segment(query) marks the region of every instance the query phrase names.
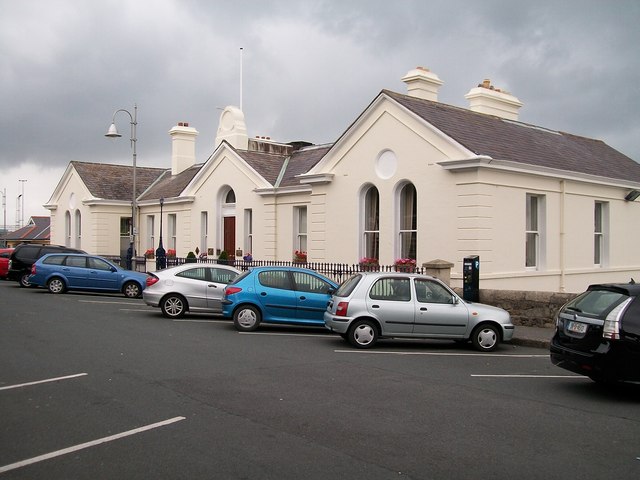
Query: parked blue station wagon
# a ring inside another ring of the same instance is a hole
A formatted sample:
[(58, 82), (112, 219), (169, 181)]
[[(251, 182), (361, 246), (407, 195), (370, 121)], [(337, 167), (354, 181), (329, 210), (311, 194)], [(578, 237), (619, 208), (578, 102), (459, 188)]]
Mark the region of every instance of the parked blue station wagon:
[(135, 298), (140, 297), (146, 285), (146, 273), (126, 270), (101, 257), (87, 254), (56, 253), (46, 255), (37, 260), (32, 267), (29, 283), (34, 286), (45, 287), (52, 293), (63, 293), (68, 290), (80, 290), (114, 292), (122, 292), (127, 298)]

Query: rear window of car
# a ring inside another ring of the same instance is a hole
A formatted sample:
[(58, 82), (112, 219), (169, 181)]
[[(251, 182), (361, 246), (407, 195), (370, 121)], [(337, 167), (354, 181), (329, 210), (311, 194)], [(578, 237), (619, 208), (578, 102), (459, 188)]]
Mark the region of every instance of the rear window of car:
[(291, 290), (292, 288), (291, 282), (289, 276), (289, 272), (284, 270), (268, 270), (259, 272), (258, 279), (260, 284), (266, 287), (280, 289), (284, 289)]
[(630, 297), (620, 292), (605, 290), (591, 290), (580, 295), (575, 299), (566, 305), (565, 310), (573, 311), (584, 315), (602, 319), (606, 317), (608, 313), (624, 301)]
[(191, 268), (177, 273), (175, 277), (181, 277), (196, 280), (204, 281), (208, 281), (207, 276), (207, 269), (204, 267), (197, 267), (195, 268)]
[(32, 261), (38, 258), (41, 247), (39, 246), (27, 246), (14, 250), (14, 256), (21, 261), (26, 261), (24, 262)]
[(346, 280), (340, 285), (335, 294), (336, 297), (347, 297), (351, 294), (362, 278), (362, 275), (356, 274)]
[(378, 300), (399, 301), (406, 302), (411, 300), (411, 293), (410, 280), (407, 278), (381, 278), (374, 283), (370, 290), (369, 295), (370, 299)]
[(70, 256), (66, 258), (65, 266), (74, 267), (86, 268), (86, 257), (82, 257)]
[(42, 261), (43, 264), (56, 265), (62, 265), (64, 261), (65, 257), (64, 255), (53, 255), (46, 258)]

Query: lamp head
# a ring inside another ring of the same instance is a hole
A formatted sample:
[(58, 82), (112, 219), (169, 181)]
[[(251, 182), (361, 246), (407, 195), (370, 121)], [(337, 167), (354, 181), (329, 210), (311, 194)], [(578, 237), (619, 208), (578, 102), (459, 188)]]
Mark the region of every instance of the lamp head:
[(122, 135), (118, 133), (117, 129), (114, 123), (112, 123), (109, 128), (107, 133), (105, 135), (106, 137), (113, 138), (117, 138), (122, 136)]
[(625, 196), (625, 200), (628, 201), (635, 201), (640, 195), (640, 191), (636, 190), (632, 190)]

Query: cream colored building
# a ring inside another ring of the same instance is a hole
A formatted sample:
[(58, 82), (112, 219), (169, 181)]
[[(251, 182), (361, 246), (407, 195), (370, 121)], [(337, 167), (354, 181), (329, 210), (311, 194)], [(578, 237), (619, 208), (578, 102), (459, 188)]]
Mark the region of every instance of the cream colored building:
[[(403, 78), (407, 85), (407, 95), (383, 90), (332, 145), (282, 144), (263, 138), (249, 138), (243, 114), (234, 106), (223, 110), (212, 155), (202, 165), (195, 162), (195, 143), (198, 131), (184, 123), (172, 128), (172, 169), (142, 169), (139, 203), (137, 252), (157, 248), (160, 225), (160, 199), (163, 198), (163, 244), (181, 256), (197, 249), (215, 256), (222, 250), (241, 255), (250, 252), (255, 260), (291, 261), (295, 250), (306, 250), (310, 262), (358, 263), (362, 257), (376, 257), (381, 264), (392, 264), (397, 258), (414, 258), (418, 265), (438, 258), (453, 263), (452, 284), (460, 287), (463, 257), (480, 255), (481, 288), (577, 292), (594, 282), (626, 282), (632, 277), (640, 278), (640, 255), (634, 244), (640, 229), (640, 204), (632, 199), (633, 191), (640, 191), (640, 165), (602, 142), (519, 122), (520, 100), (485, 81), (468, 92), (469, 109), (442, 104), (436, 98), (443, 81), (427, 69), (417, 68)], [(70, 244), (102, 255), (117, 255), (128, 242), (126, 223), (131, 211), (130, 167), (71, 162), (48, 204), (52, 214), (51, 243)], [(107, 175), (108, 169), (118, 169), (119, 174)]]

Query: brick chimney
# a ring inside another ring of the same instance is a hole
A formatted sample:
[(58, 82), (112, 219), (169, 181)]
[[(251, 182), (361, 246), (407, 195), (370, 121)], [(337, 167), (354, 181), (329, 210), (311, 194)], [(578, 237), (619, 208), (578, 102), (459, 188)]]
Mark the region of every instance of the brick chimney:
[(482, 83), (468, 92), (465, 97), (469, 102), (469, 107), (471, 111), (497, 116), (511, 120), (518, 120), (518, 112), (522, 105), (518, 98), (507, 92), (493, 86), (489, 79), (485, 79)]
[(216, 149), (225, 139), (230, 145), (239, 150), (248, 150), (249, 140), (243, 112), (239, 108), (232, 106), (227, 106), (221, 114), (215, 142)]
[(417, 67), (417, 68), (408, 72), (401, 80), (406, 83), (407, 87), (408, 95), (419, 98), (434, 101), (438, 101), (438, 89), (443, 83), (436, 74), (423, 67)]
[(199, 132), (194, 128), (189, 126), (188, 122), (180, 122), (170, 130), (169, 134), (172, 138), (172, 175), (177, 175), (195, 164), (195, 139)]

